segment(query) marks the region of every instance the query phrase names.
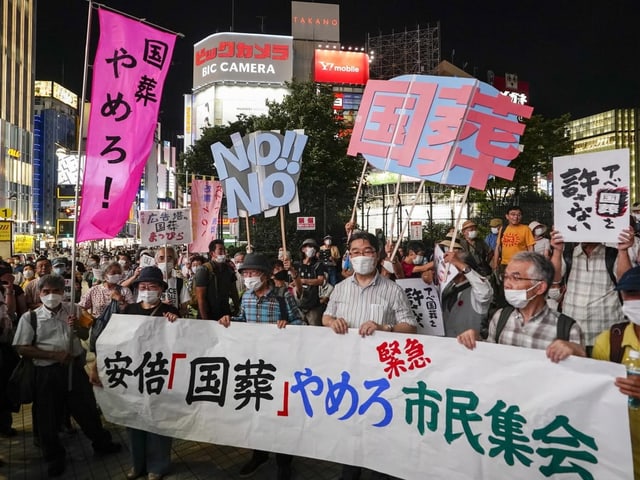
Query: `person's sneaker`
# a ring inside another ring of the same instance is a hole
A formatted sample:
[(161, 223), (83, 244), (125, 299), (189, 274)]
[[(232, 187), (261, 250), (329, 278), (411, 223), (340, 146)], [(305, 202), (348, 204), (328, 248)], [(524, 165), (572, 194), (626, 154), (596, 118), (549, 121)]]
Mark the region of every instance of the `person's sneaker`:
[(97, 446), (98, 445), (94, 446), (94, 453), (98, 456), (111, 454), (116, 453), (121, 451), (122, 447), (120, 443), (114, 442), (111, 442)]
[(49, 477), (56, 477), (60, 476), (64, 473), (66, 465), (64, 457), (60, 459), (56, 459), (48, 463), (48, 469), (47, 469)]
[(288, 465), (281, 465), (283, 466), (278, 466), (277, 471), (277, 480), (290, 480), (291, 478), (291, 467)]
[(250, 461), (241, 468), (239, 472), (239, 478), (247, 478), (253, 476), (261, 466), (265, 464), (268, 460), (268, 456), (265, 457), (261, 456), (253, 456)]

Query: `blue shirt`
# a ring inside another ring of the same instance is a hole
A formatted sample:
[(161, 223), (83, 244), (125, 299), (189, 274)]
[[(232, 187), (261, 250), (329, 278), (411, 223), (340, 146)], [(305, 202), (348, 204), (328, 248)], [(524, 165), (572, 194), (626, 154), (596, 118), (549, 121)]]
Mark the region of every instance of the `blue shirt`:
[(293, 297), (287, 292), (284, 293), (282, 305), (286, 307), (286, 312), (287, 318), (283, 318), (281, 310), (281, 302), (272, 287), (263, 295), (258, 297), (253, 290), (247, 291), (243, 294), (241, 301), (240, 312), (239, 316), (233, 317), (233, 321), (240, 321), (258, 323), (276, 323), (280, 320), (287, 320), (288, 324), (299, 325), (303, 324), (299, 310)]

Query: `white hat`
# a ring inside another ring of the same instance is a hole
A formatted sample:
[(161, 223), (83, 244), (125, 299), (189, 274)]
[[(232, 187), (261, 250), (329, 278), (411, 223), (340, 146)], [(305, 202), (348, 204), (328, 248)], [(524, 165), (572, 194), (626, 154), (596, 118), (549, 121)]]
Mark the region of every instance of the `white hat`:
[(532, 232), (537, 228), (542, 228), (542, 232), (539, 234), (542, 235), (547, 231), (547, 227), (539, 222), (535, 221), (533, 221), (529, 224), (529, 228)]

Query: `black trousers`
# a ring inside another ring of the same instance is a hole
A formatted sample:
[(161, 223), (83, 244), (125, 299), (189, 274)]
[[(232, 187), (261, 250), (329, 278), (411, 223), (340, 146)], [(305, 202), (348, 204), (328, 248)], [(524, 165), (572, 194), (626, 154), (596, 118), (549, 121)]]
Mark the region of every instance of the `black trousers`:
[(79, 425), (84, 433), (93, 442), (93, 447), (99, 449), (111, 442), (111, 434), (103, 428), (97, 408), (93, 390), (83, 366), (85, 360), (81, 357), (76, 357), (72, 364), (72, 384), (69, 390), (69, 366), (59, 364), (43, 367), (36, 367), (36, 375), (35, 402), (37, 404), (36, 417), (41, 448), (45, 459), (50, 462), (64, 458), (65, 450), (58, 436), (59, 428), (62, 422), (62, 415), (67, 409)]

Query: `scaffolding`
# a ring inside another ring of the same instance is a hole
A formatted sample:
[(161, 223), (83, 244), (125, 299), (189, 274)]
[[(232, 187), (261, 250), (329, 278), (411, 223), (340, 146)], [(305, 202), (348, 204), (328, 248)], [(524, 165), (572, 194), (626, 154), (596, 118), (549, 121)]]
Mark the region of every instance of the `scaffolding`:
[(417, 27), (417, 30), (397, 33), (375, 36), (368, 35), (368, 51), (373, 52), (373, 60), (370, 65), (370, 76), (374, 79), (382, 79), (386, 80), (403, 74), (421, 74), (426, 75), (434, 73), (440, 61), (440, 26), (439, 22), (434, 26), (427, 24), (426, 28)]

